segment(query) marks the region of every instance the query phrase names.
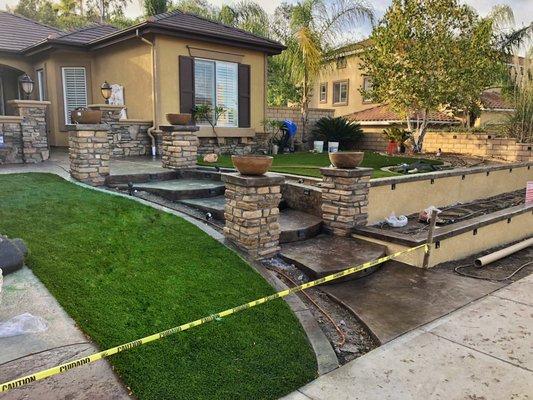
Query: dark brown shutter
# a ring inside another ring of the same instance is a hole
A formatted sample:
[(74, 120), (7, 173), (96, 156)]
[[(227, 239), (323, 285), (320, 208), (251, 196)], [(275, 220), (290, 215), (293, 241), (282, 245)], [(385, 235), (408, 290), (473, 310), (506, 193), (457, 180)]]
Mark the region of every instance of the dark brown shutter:
[(239, 127), (251, 127), (250, 108), (250, 66), (243, 64), (239, 64), (238, 73), (238, 117)]
[(191, 113), (194, 106), (195, 93), (194, 92), (194, 60), (192, 57), (184, 56), (179, 55), (179, 79), (180, 107), (180, 113)]

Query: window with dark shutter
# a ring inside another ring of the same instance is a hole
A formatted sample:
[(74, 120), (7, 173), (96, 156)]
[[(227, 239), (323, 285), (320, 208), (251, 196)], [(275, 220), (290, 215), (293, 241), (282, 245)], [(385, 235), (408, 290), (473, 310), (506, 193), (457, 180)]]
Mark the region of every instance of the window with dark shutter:
[(195, 103), (194, 104), (195, 95), (194, 90), (195, 86), (194, 81), (194, 59), (191, 57), (183, 56), (179, 56), (179, 65), (180, 107), (180, 113), (191, 113)]
[(238, 73), (238, 117), (239, 127), (246, 127), (246, 128), (251, 126), (250, 108), (250, 66), (243, 64), (239, 64)]

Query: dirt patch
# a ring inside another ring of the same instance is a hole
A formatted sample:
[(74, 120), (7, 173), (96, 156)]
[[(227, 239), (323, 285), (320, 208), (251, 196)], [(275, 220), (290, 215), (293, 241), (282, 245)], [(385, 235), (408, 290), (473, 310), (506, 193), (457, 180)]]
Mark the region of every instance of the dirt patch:
[[(316, 287), (305, 290), (305, 293), (317, 304), (313, 304), (302, 292), (296, 294), (306, 304), (336, 352), (338, 360), (341, 365), (361, 356), (379, 346), (378, 342), (372, 337), (364, 325), (348, 310), (332, 299), (319, 288)], [(293, 265), (285, 262), (279, 258), (274, 258), (263, 262), (264, 266), (272, 271), (289, 287), (302, 284), (311, 281), (308, 277)], [(331, 320), (325, 315), (323, 311), (331, 318)], [(342, 334), (337, 329), (341, 330)]]
[(409, 157), (416, 157), (434, 160), (438, 160), (443, 162), (448, 163), (454, 168), (465, 168), (479, 166), (501, 165), (508, 163), (502, 160), (492, 159), (488, 159), (480, 157), (472, 156), (461, 154), (445, 153), (438, 156), (434, 153), (423, 153), (421, 154), (414, 154)]
[(530, 247), (483, 267), (474, 267), (474, 260), (479, 257), (509, 246), (505, 245), (482, 252), (478, 254), (460, 260), (443, 263), (435, 267), (436, 268), (445, 270), (455, 274), (455, 269), (464, 274), (472, 276), (472, 279), (483, 279), (499, 281), (509, 284), (525, 277), (533, 273), (533, 263), (524, 267), (518, 272), (508, 279), (501, 280), (509, 276), (526, 263), (533, 261), (533, 247)]

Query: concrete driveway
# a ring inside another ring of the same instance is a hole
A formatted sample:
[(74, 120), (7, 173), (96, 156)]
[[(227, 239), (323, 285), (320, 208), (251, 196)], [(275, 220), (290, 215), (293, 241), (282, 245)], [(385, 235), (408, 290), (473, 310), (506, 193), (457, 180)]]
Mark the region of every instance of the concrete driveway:
[(493, 293), (427, 325), (410, 332), (316, 380), (287, 396), (282, 400), (340, 400), (344, 399), (357, 400), (389, 399), (400, 400), (462, 399), (473, 400), (518, 400), (533, 399), (533, 274)]

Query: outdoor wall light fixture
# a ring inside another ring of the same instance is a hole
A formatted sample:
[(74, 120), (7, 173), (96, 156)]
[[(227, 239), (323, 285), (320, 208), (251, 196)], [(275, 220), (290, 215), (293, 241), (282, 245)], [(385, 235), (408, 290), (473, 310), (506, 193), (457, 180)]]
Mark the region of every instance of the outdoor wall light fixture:
[(102, 95), (105, 100), (105, 104), (109, 104), (109, 98), (111, 97), (112, 91), (111, 85), (106, 81), (101, 85), (100, 91), (101, 90)]
[(24, 74), (24, 75), (20, 77), (19, 82), (21, 88), (25, 95), (26, 95), (27, 99), (29, 99), (29, 97), (33, 91), (34, 85), (34, 81), (26, 74)]

